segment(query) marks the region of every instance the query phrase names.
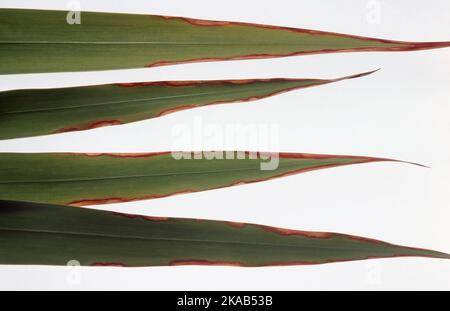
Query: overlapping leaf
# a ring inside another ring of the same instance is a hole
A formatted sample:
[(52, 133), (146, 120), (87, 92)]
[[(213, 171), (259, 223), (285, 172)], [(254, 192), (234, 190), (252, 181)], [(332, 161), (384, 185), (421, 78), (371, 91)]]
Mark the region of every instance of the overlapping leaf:
[(360, 74), (331, 80), (309, 79), (266, 79), (244, 80), (158, 82), (106, 85), (50, 89), (17, 90), (0, 93), (0, 139), (6, 139), (90, 129), (104, 126), (121, 124), (156, 117), (176, 111), (213, 104), (248, 101), (254, 100), (297, 89), (305, 88), (363, 76), (372, 72)]
[(171, 17), (144, 15), (81, 12), (81, 24), (71, 24), (67, 22), (68, 12), (63, 11), (0, 9), (0, 73), (5, 74), (44, 72), (78, 71), (149, 67), (153, 66), (198, 61), (242, 59), (277, 57), (307, 54), (356, 51), (404, 51), (439, 48), (449, 46), (450, 42), (428, 42), (422, 43), (395, 41), (292, 28), (228, 22), (218, 22)]
[(176, 153), (165, 152), (145, 154), (69, 154), (47, 153), (30, 154), (18, 153), (0, 153), (0, 199), (71, 205), (87, 205), (120, 202), (164, 197), (176, 194), (201, 191), (241, 184), (256, 182), (308, 171), (345, 165), (391, 160), (379, 158), (351, 156), (321, 155), (295, 153), (265, 154), (256, 154), (237, 152)]
[(53, 265), (64, 265), (76, 259), (81, 265), (100, 266), (132, 266), (204, 265), (260, 266), (318, 264), (342, 261), (407, 256), (433, 257), (437, 258), (450, 259), (449, 254), (429, 250), (400, 246), (366, 238), (334, 233), (301, 231), (249, 224), (201, 220), (152, 217), (122, 214), (79, 208), (16, 202), (0, 201), (0, 264)]

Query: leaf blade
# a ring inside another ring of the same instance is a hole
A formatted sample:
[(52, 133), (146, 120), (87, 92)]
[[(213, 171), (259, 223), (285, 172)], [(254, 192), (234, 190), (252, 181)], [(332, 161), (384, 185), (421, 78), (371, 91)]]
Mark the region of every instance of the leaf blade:
[(395, 41), (284, 27), (231, 22), (217, 22), (165, 16), (82, 12), (82, 24), (70, 25), (66, 23), (66, 11), (0, 9), (0, 57), (6, 60), (0, 64), (0, 73), (6, 74), (71, 71), (101, 70), (148, 67), (171, 64), (202, 61), (267, 58), (320, 53), (366, 51), (402, 51), (438, 48), (450, 46), (450, 42), (428, 42), (422, 43)]
[(281, 78), (271, 79), (197, 81), (146, 82), (49, 89), (12, 90), (0, 93), (0, 139), (10, 139), (92, 129), (105, 126), (118, 125), (158, 117), (182, 110), (218, 104), (246, 102), (260, 99), (291, 91), (366, 76), (375, 71), (333, 79), (285, 79)]
[(148, 266), (191, 265), (229, 265), (251, 267), (261, 266), (318, 264), (342, 261), (408, 256), (431, 257), (449, 259), (450, 255), (444, 253), (395, 245), (376, 240), (342, 234), (322, 232), (313, 232), (276, 228), (268, 226), (217, 221), (153, 217), (122, 214), (79, 208), (19, 202), (0, 201), (0, 264), (66, 265), (71, 260), (78, 260), (81, 265), (102, 266), (128, 266), (133, 267)]
[[(82, 154), (40, 153), (36, 154), (6, 153), (0, 154), (0, 199), (71, 205), (92, 205), (158, 198), (179, 194), (202, 191), (268, 180), (314, 170), (354, 164), (370, 163), (380, 161), (395, 161), (388, 159), (369, 157), (306, 154), (296, 153), (264, 153), (254, 154), (239, 152), (219, 152), (213, 153), (204, 152), (182, 153), (173, 153), (167, 152), (143, 154)], [(262, 165), (271, 163), (273, 170), (263, 170)]]

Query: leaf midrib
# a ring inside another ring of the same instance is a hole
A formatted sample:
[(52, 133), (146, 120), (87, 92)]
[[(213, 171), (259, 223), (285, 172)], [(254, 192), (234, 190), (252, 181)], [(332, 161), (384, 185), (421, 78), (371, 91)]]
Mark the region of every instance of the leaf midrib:
[[(52, 107), (40, 109), (35, 109), (16, 111), (4, 112), (0, 112), (0, 116), (5, 115), (21, 114), (30, 113), (34, 113), (50, 111), (57, 111), (74, 109), (81, 108), (87, 108), (94, 107), (111, 105), (128, 103), (145, 101), (149, 101), (162, 100), (176, 98), (187, 98), (206, 95), (218, 95), (237, 94), (244, 91), (251, 91), (259, 89), (260, 85), (256, 87), (249, 87), (244, 90), (216, 91), (218, 92), (204, 92), (189, 94), (185, 94), (166, 96), (155, 97), (138, 99), (134, 99), (118, 101), (106, 102), (102, 102), (85, 105), (70, 106), (62, 107)], [(309, 84), (314, 86), (314, 83)], [(233, 100), (232, 98), (228, 100)], [(251, 95), (248, 96), (251, 97)]]
[(251, 242), (224, 240), (210, 240), (190, 239), (163, 237), (150, 237), (138, 236), (120, 235), (106, 234), (87, 232), (56, 231), (50, 230), (22, 229), (16, 228), (0, 228), (0, 231), (20, 232), (27, 233), (41, 233), (48, 234), (65, 235), (84, 236), (104, 238), (115, 239), (146, 240), (144, 241), (167, 241), (188, 242), (201, 243), (224, 244), (234, 244), (255, 246), (269, 246), (290, 248), (311, 249), (345, 250), (354, 251), (354, 248), (334, 247), (327, 247), (298, 245), (290, 245), (277, 243), (259, 242)]
[[(31, 41), (0, 41), (0, 44), (76, 44), (99, 45), (140, 45), (195, 45), (222, 46), (258, 46), (262, 44), (273, 46), (296, 46), (301, 45), (297, 43), (272, 43), (268, 44), (264, 42), (257, 42), (253, 43), (243, 42), (175, 42), (153, 41), (43, 41)], [(318, 44), (301, 44), (303, 46), (315, 46)]]
[[(10, 184), (33, 183), (49, 183), (72, 182), (97, 181), (105, 180), (126, 179), (140, 178), (157, 177), (180, 175), (210, 174), (216, 174), (230, 172), (242, 172), (258, 170), (260, 169), (253, 167), (251, 168), (238, 168), (222, 170), (198, 171), (190, 171), (167, 173), (153, 174), (131, 175), (116, 176), (106, 177), (82, 178), (64, 179), (53, 179), (31, 180), (7, 181), (0, 181), (0, 184)], [(283, 166), (279, 166), (279, 168), (289, 169), (294, 168), (302, 169), (297, 165), (287, 165)], [(329, 164), (328, 160), (326, 163), (320, 163), (305, 167), (312, 168), (324, 165)]]

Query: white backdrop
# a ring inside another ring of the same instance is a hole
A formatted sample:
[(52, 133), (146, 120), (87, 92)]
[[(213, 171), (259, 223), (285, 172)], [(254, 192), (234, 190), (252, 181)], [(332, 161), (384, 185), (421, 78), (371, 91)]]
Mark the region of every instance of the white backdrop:
[[(160, 118), (117, 127), (43, 137), (0, 141), (0, 152), (135, 152), (171, 150), (175, 138), (171, 131), (176, 124), (192, 127), (195, 117), (208, 124), (274, 124), (279, 126), (281, 151), (378, 156), (412, 161), (428, 165), (431, 169), (396, 163), (377, 163), (329, 169), (261, 183), (155, 200), (103, 206), (98, 208), (141, 214), (230, 220), (265, 224), (296, 229), (340, 232), (382, 239), (389, 242), (450, 252), (450, 161), (450, 88), (450, 48), (441, 50), (398, 53), (355, 53), (303, 56), (279, 59), (205, 63), (146, 69), (77, 73), (39, 74), (0, 76), (0, 90), (140, 81), (280, 77), (304, 77), (329, 78), (381, 68), (379, 72), (368, 77), (297, 91), (251, 103), (213, 106), (181, 112)], [(0, 266), (0, 289), (57, 289), (70, 290), (93, 289), (196, 290), (250, 289), (255, 290), (364, 289), (450, 289), (450, 261), (416, 258), (399, 258), (310, 266), (255, 268), (214, 267), (100, 268), (80, 268), (78, 282), (71, 282), (72, 267)], [(336, 1), (315, 0), (201, 1), (131, 1), (80, 1), (82, 10), (172, 15), (217, 20), (230, 20), (280, 25), (410, 41), (450, 41), (450, 2), (446, 0), (415, 1), (409, 0), (385, 1), (348, 0)], [(34, 1), (0, 0), (1, 7), (67, 9), (68, 1)], [(373, 18), (379, 7), (380, 19)]]

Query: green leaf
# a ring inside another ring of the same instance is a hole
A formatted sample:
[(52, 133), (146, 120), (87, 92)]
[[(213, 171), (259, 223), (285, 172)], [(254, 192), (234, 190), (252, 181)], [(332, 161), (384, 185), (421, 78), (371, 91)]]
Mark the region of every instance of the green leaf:
[(336, 79), (325, 80), (313, 79), (264, 79), (242, 80), (202, 81), (150, 82), (49, 89), (16, 90), (4, 92), (0, 92), (0, 139), (8, 139), (90, 129), (105, 126), (122, 124), (156, 117), (180, 110), (215, 104), (248, 101), (255, 100), (293, 90), (315, 86), (368, 75), (373, 72), (369, 72)]
[(176, 194), (201, 191), (261, 181), (308, 171), (345, 165), (394, 160), (368, 157), (305, 154), (297, 153), (265, 153), (255, 154), (240, 152), (219, 152), (172, 153), (168, 152), (143, 154), (79, 154), (45, 153), (28, 154), (24, 153), (0, 153), (0, 199), (81, 206), (166, 197)]
[(414, 256), (450, 259), (449, 254), (429, 250), (406, 247), (360, 237), (334, 233), (301, 231), (258, 225), (218, 221), (168, 218), (121, 214), (82, 208), (4, 201), (0, 201), (0, 264), (64, 265), (74, 260), (85, 266), (143, 266), (192, 265), (220, 265), (255, 266), (320, 264), (333, 262), (405, 256)]
[(395, 41), (292, 28), (229, 22), (216, 22), (175, 17), (123, 14), (81, 12), (81, 24), (68, 24), (67, 19), (68, 12), (62, 11), (7, 9), (0, 9), (0, 16), (0, 74), (10, 74), (44, 72), (100, 70), (147, 67), (197, 61), (229, 60), (277, 57), (307, 54), (362, 51), (406, 51), (439, 48), (449, 46), (450, 42), (428, 42), (422, 43)]

